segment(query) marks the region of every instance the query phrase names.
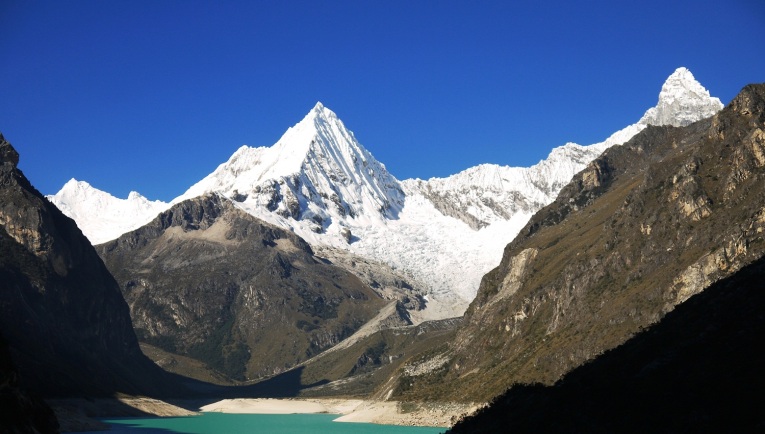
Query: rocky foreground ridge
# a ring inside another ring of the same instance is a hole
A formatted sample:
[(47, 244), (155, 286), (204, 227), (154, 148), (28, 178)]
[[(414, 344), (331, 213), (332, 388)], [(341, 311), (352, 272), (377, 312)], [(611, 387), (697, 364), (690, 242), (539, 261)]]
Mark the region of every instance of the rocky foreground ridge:
[(765, 358), (759, 348), (765, 331), (765, 292), (761, 289), (765, 276), (765, 258), (760, 258), (727, 278), (716, 282), (669, 313), (658, 323), (640, 332), (624, 344), (571, 371), (551, 387), (540, 384), (516, 386), (494, 399), (491, 405), (460, 421), (447, 432), (477, 434), (503, 432), (525, 433), (552, 432), (622, 433), (669, 432), (716, 433), (725, 432), (761, 432), (765, 427), (765, 421), (758, 398), (765, 389), (765, 378), (761, 372)]
[(117, 394), (167, 396), (187, 393), (186, 388), (142, 354), (132, 326), (129, 311), (116, 283), (91, 245), (74, 223), (37, 191), (18, 168), (19, 154), (0, 134), (0, 431), (11, 433), (57, 433), (60, 426), (54, 413), (42, 399), (65, 397), (111, 397)]

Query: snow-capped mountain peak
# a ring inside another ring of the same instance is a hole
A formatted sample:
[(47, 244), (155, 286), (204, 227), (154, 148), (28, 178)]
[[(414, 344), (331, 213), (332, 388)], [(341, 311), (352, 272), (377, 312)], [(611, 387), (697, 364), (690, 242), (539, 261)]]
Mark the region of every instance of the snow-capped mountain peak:
[(74, 219), (85, 236), (95, 245), (111, 240), (128, 231), (139, 228), (150, 221), (158, 214), (168, 208), (169, 204), (159, 201), (151, 201), (134, 191), (130, 192), (127, 199), (119, 199), (110, 194), (95, 188), (85, 181), (70, 179), (56, 194), (45, 196), (65, 214)]
[(669, 76), (662, 86), (657, 105), (646, 112), (638, 123), (645, 125), (663, 125), (684, 126), (696, 121), (713, 115), (724, 107), (717, 97), (711, 97), (709, 91), (702, 86), (688, 69), (684, 67), (679, 67)]
[[(461, 219), (476, 230), (520, 212), (534, 212), (554, 200), (561, 188), (566, 185), (573, 176), (609, 147), (626, 142), (649, 125), (664, 125), (683, 126), (713, 115), (722, 109), (723, 105), (718, 98), (712, 97), (686, 67), (679, 67), (663, 83), (656, 106), (648, 109), (639, 121), (614, 133), (602, 142), (586, 146), (570, 143), (554, 148), (547, 158), (528, 168), (488, 165), (480, 165), (443, 179), (435, 178), (427, 181), (405, 180), (404, 184), (408, 193), (417, 192), (428, 198), (442, 213)], [(502, 180), (501, 184), (488, 185), (486, 179)]]
[(356, 139), (334, 112), (318, 102), (300, 122), (288, 129), (273, 146), (253, 148), (245, 146), (237, 150), (232, 157), (174, 201), (174, 203), (213, 191), (221, 192), (239, 203), (244, 209), (275, 224), (305, 229), (301, 234), (310, 238), (310, 233), (324, 233), (329, 230), (339, 237), (347, 239), (347, 230), (343, 230), (348, 220), (380, 221), (395, 217), (403, 205), (404, 197), (398, 182)]

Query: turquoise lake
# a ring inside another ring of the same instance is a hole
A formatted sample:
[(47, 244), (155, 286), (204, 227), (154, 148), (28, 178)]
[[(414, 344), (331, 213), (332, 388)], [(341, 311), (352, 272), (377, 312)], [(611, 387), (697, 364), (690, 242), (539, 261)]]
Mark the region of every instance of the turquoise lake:
[(339, 415), (321, 414), (293, 414), (287, 415), (204, 413), (198, 416), (161, 418), (138, 418), (108, 419), (103, 421), (112, 425), (111, 431), (92, 432), (95, 434), (109, 433), (114, 434), (251, 434), (257, 433), (280, 434), (427, 434), (443, 433), (447, 428), (415, 427), (353, 423), (332, 422)]

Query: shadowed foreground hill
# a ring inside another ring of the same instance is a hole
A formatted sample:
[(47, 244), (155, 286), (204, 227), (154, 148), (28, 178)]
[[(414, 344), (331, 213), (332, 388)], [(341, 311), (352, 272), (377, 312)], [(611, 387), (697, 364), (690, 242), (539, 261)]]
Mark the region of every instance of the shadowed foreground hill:
[(7, 343), (2, 335), (0, 335), (0, 430), (3, 434), (42, 433), (58, 433), (59, 424), (52, 410), (38, 397), (30, 393), (20, 386), (18, 372), (13, 363)]
[(573, 432), (592, 433), (765, 432), (765, 414), (762, 407), (762, 398), (765, 394), (765, 354), (762, 350), (765, 334), (765, 257), (732, 276), (715, 284), (690, 299), (665, 316), (661, 322), (643, 331), (619, 347), (572, 371), (553, 386), (535, 385), (517, 385), (499, 397), (487, 408), (456, 424), (449, 432), (475, 434), (505, 432)]

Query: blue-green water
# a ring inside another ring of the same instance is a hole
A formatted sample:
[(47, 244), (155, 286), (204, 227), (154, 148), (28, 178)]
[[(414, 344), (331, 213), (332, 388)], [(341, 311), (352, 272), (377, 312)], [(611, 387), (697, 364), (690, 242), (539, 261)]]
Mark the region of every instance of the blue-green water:
[(293, 414), (287, 415), (204, 413), (198, 416), (161, 418), (144, 418), (108, 419), (103, 422), (113, 425), (109, 434), (256, 434), (260, 433), (275, 434), (424, 434), (444, 433), (445, 428), (415, 427), (354, 423), (332, 422), (339, 415), (321, 414)]

